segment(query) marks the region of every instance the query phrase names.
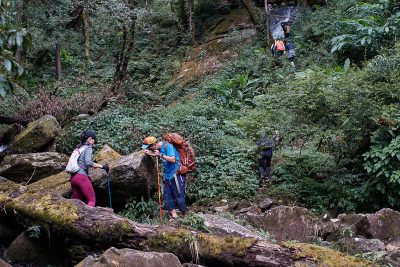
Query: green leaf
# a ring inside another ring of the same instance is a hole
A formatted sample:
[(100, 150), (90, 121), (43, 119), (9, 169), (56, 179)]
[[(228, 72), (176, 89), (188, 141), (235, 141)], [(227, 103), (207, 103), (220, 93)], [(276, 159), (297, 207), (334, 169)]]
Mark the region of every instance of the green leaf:
[(12, 62), (8, 59), (5, 58), (3, 64), (4, 62), (4, 66), (8, 72), (11, 72), (12, 68)]
[(5, 97), (6, 93), (6, 92), (5, 88), (1, 87), (0, 88), (0, 95), (3, 99)]
[(16, 37), (16, 43), (18, 47), (21, 47), (23, 43), (25, 34), (24, 32), (17, 32)]
[(22, 76), (24, 72), (24, 68), (23, 67), (19, 65), (18, 68), (18, 76)]
[(344, 65), (343, 69), (344, 67), (344, 72), (347, 72), (349, 70), (350, 64), (351, 62), (349, 58), (348, 57), (345, 61)]

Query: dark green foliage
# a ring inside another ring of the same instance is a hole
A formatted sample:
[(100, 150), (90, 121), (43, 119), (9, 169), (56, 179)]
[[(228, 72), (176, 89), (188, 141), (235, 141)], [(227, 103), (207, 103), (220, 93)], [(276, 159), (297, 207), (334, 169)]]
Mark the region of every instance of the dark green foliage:
[(329, 187), (330, 183), (336, 183), (329, 178), (335, 167), (333, 157), (327, 154), (317, 152), (308, 150), (302, 151), (294, 150), (292, 151), (284, 151), (276, 156), (280, 162), (273, 170), (273, 183), (271, 189), (272, 196), (303, 204), (307, 207), (313, 209), (318, 212), (322, 211), (330, 205), (329, 196), (332, 193)]
[[(6, 93), (14, 89), (15, 83), (19, 81), (25, 71), (24, 67), (18, 61), (20, 61), (23, 54), (29, 51), (31, 44), (31, 36), (26, 29), (20, 28), (14, 28), (8, 19), (7, 13), (10, 3), (9, 1), (0, 1), (0, 59), (1, 63), (0, 68), (0, 97), (4, 97)], [(20, 58), (17, 60), (17, 51), (18, 51)]]
[[(369, 151), (364, 154), (364, 166), (370, 178), (363, 183), (361, 190), (365, 196), (364, 202), (371, 205), (375, 208), (382, 206), (400, 207), (400, 199), (399, 201), (400, 191), (400, 114), (398, 105), (391, 105), (386, 108), (378, 120), (380, 127), (374, 134), (373, 144), (370, 148)], [(376, 199), (371, 204), (370, 199)]]
[(159, 223), (160, 218), (159, 211), (159, 204), (153, 200), (146, 201), (142, 198), (139, 202), (131, 199), (126, 202), (125, 209), (119, 214), (126, 217), (134, 221), (141, 223), (154, 224)]
[(200, 217), (193, 213), (190, 213), (183, 217), (178, 217), (177, 223), (179, 226), (188, 227), (191, 229), (204, 232), (209, 232), (208, 228), (204, 225), (204, 220)]

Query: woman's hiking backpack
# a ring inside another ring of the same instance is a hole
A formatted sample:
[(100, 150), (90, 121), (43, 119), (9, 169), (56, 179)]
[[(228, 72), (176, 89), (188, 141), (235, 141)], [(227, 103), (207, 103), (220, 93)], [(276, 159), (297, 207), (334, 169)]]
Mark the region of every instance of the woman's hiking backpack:
[(183, 174), (196, 170), (195, 153), (193, 148), (187, 141), (187, 140), (180, 135), (176, 133), (167, 133), (163, 135), (163, 140), (173, 145), (177, 150), (179, 154), (180, 160), (180, 168), (178, 172), (179, 174)]
[(74, 151), (73, 151), (70, 157), (67, 165), (65, 171), (70, 174), (75, 174), (81, 169), (78, 163), (78, 161), (79, 157), (84, 150), (86, 150), (87, 146), (83, 146), (78, 149), (77, 147)]
[(281, 52), (285, 51), (285, 46), (283, 41), (279, 40), (275, 40), (274, 47), (275, 51)]

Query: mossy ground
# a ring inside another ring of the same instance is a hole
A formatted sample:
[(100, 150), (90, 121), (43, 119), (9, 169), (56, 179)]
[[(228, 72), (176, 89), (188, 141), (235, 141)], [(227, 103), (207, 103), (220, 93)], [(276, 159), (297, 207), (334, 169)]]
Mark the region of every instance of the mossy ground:
[(320, 266), (333, 267), (358, 267), (377, 266), (370, 262), (369, 261), (353, 257), (340, 252), (313, 244), (299, 243), (288, 242), (284, 242), (283, 245), (289, 248), (293, 248), (298, 250), (295, 257), (301, 258), (306, 257), (310, 257), (316, 261)]

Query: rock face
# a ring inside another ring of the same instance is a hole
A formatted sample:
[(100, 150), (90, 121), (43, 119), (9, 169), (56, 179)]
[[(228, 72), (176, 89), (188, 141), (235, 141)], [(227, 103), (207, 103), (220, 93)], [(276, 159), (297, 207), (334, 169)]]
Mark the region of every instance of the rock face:
[(27, 237), (25, 233), (20, 234), (11, 244), (7, 250), (6, 253), (7, 256), (13, 264), (16, 264), (32, 262), (36, 262), (43, 252), (39, 245), (35, 242)]
[(121, 249), (119, 250), (113, 247), (104, 252), (100, 258), (96, 259), (92, 256), (88, 257), (74, 267), (83, 267), (87, 266), (96, 267), (113, 267), (117, 266), (122, 267), (183, 267), (179, 260), (176, 256), (170, 253), (147, 252), (130, 249)]
[(385, 242), (393, 241), (399, 239), (400, 239), (400, 213), (391, 209), (385, 208), (373, 214), (368, 214), (365, 219), (361, 220), (357, 225), (357, 231), (364, 234), (366, 237), (379, 239)]
[(4, 261), (0, 258), (0, 267), (12, 267), (12, 266), (8, 264), (8, 263)]
[(377, 239), (368, 239), (361, 237), (356, 237), (352, 238), (344, 238), (340, 240), (339, 240), (337, 244), (340, 245), (343, 251), (348, 253), (351, 255), (366, 253), (371, 252), (381, 251), (385, 251), (385, 246), (383, 242)]
[(9, 126), (3, 131), (0, 132), (0, 144), (6, 144), (10, 143), (15, 136), (23, 130), (23, 126), (22, 126), (19, 124), (15, 123)]
[[(110, 185), (112, 197), (112, 207), (117, 210), (122, 209), (129, 198), (134, 198), (139, 200), (142, 196), (146, 199), (152, 193), (156, 191), (157, 185), (157, 178), (154, 163), (152, 159), (141, 151), (125, 156), (121, 156), (116, 152), (110, 153), (109, 149), (102, 149), (96, 156), (100, 158), (99, 163), (108, 162), (111, 169), (109, 174), (110, 176)], [(34, 192), (49, 191), (62, 196), (67, 196), (70, 192), (70, 175), (65, 172), (60, 173), (43, 179), (29, 185), (29, 192)], [(104, 170), (98, 169), (92, 169), (89, 172), (96, 195), (96, 205), (105, 207), (109, 205), (108, 192), (107, 175)], [(114, 158), (120, 158), (117, 160)]]
[(68, 161), (68, 156), (54, 152), (43, 152), (41, 153), (19, 154), (9, 155), (5, 157), (3, 161), (0, 165), (0, 175), (12, 181), (19, 183), (28, 181), (33, 182), (40, 180), (42, 178), (46, 177), (62, 172), (65, 168)]
[(340, 214), (337, 219), (333, 219), (321, 225), (321, 235), (324, 240), (331, 241), (336, 241), (343, 237), (343, 231), (348, 231), (350, 236), (362, 236), (371, 239), (378, 239), (386, 243), (400, 239), (400, 213), (391, 209), (383, 209), (373, 214)]
[(20, 153), (41, 152), (46, 151), (47, 148), (50, 147), (59, 131), (60, 131), (60, 127), (55, 117), (50, 115), (46, 115), (41, 118), (33, 122), (29, 123), (26, 129), (16, 136), (11, 149), (12, 153), (16, 154)]
[(276, 200), (275, 200), (271, 198), (267, 198), (265, 199), (259, 203), (259, 207), (262, 211), (263, 212), (267, 210), (272, 207), (272, 205), (276, 204)]
[(278, 206), (259, 215), (248, 216), (247, 219), (250, 223), (267, 231), (280, 241), (287, 240), (296, 240), (302, 242), (309, 242), (315, 240), (318, 235), (318, 219), (312, 212), (304, 208), (296, 207)]
[(204, 221), (204, 225), (214, 234), (224, 236), (229, 235), (231, 236), (248, 237), (260, 239), (254, 232), (232, 221), (222, 217), (216, 215), (208, 214), (198, 214)]
[[(145, 199), (151, 196), (156, 191), (157, 185), (157, 177), (154, 163), (151, 157), (145, 155), (143, 151), (140, 151), (129, 155), (123, 156), (118, 160), (109, 163), (111, 169), (110, 174), (110, 183), (113, 207), (118, 209), (123, 207), (129, 198), (134, 198), (138, 200), (143, 196)], [(107, 175), (103, 170), (95, 169), (91, 177), (93, 185), (94, 186), (98, 203), (106, 206), (108, 202), (108, 192)]]

